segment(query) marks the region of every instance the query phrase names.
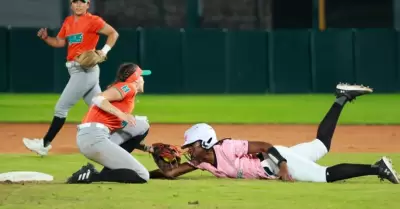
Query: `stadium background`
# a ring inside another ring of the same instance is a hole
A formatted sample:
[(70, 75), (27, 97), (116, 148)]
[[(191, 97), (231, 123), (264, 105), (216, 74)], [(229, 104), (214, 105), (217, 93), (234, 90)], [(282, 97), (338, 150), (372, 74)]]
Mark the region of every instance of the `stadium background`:
[[(399, 41), (398, 22), (399, 1), (377, 0), (305, 0), (299, 1), (283, 0), (124, 0), (94, 0), (90, 11), (101, 16), (119, 30), (120, 37), (107, 62), (101, 65), (101, 85), (104, 89), (114, 77), (114, 70), (122, 61), (135, 61), (144, 68), (153, 70), (154, 74), (148, 79), (147, 94), (217, 93), (324, 93), (332, 91), (332, 87), (338, 82), (362, 83), (373, 86), (376, 92), (395, 92), (400, 90)], [(54, 49), (42, 43), (36, 36), (38, 27), (48, 27), (56, 34), (65, 16), (69, 14), (69, 1), (25, 0), (16, 0), (8, 3), (12, 6), (0, 8), (0, 81), (0, 92), (29, 93), (60, 93), (68, 80), (68, 74), (65, 68), (66, 48)], [(100, 45), (105, 41), (103, 36)]]

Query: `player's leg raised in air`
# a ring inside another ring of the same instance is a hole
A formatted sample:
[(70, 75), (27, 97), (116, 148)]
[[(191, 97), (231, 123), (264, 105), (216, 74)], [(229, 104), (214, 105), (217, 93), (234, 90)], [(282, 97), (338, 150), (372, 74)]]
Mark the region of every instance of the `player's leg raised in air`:
[[(331, 107), (320, 123), (317, 132), (316, 139), (310, 142), (303, 143), (290, 147), (293, 151), (302, 156), (315, 162), (324, 156), (330, 149), (332, 140), (337, 123), (342, 110), (347, 102), (351, 102), (358, 96), (359, 96), (373, 92), (371, 91), (373, 90), (366, 87), (352, 85), (342, 84), (338, 84), (336, 90), (336, 99)], [(353, 92), (349, 90), (354, 89)]]
[[(323, 182), (331, 182), (363, 176), (375, 175), (382, 179), (386, 179), (393, 183), (399, 184), (399, 180), (395, 171), (390, 161), (387, 157), (382, 157), (379, 161), (372, 165), (366, 164), (354, 164), (344, 163), (328, 167), (318, 165), (315, 162), (324, 156), (330, 150), (332, 138), (335, 130), (338, 119), (343, 108), (346, 103), (355, 99), (356, 97), (373, 92), (371, 88), (355, 85), (339, 84), (337, 87), (336, 96), (336, 100), (320, 124), (317, 133), (317, 139), (310, 142), (299, 144), (290, 148), (282, 146), (275, 146), (277, 149), (287, 160), (289, 172), (294, 179), (300, 181)], [(275, 173), (279, 172), (276, 166), (272, 166), (271, 169), (273, 169)]]

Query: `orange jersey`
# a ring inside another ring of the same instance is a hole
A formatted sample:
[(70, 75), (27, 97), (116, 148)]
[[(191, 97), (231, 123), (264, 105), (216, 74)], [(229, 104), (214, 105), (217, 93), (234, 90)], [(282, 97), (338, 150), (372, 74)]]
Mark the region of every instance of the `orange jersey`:
[(97, 32), (105, 26), (105, 21), (101, 17), (88, 13), (81, 16), (76, 20), (74, 16), (70, 16), (66, 18), (57, 36), (62, 39), (67, 39), (68, 43), (68, 51), (67, 60), (70, 61), (74, 60), (75, 57), (85, 51), (90, 50), (94, 50), (97, 44), (99, 39), (99, 35)]
[[(92, 105), (82, 121), (82, 123), (96, 122), (101, 123), (107, 126), (111, 131), (124, 127), (124, 121), (113, 115), (100, 109), (98, 106)], [(134, 108), (134, 101), (136, 92), (135, 87), (132, 83), (121, 82), (113, 85), (109, 88), (116, 88), (120, 92), (123, 97), (123, 99), (119, 101), (112, 101), (111, 104), (123, 112), (127, 113), (131, 113)]]

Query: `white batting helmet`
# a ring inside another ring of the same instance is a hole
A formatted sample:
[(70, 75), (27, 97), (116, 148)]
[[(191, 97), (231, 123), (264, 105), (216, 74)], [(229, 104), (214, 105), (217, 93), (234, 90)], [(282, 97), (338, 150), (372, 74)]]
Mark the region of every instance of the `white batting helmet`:
[(218, 142), (215, 130), (209, 125), (205, 123), (200, 123), (194, 125), (190, 128), (185, 131), (184, 137), (185, 141), (183, 145), (182, 144), (182, 148), (184, 148), (198, 141), (201, 141), (201, 146), (205, 149), (209, 149), (213, 146)]

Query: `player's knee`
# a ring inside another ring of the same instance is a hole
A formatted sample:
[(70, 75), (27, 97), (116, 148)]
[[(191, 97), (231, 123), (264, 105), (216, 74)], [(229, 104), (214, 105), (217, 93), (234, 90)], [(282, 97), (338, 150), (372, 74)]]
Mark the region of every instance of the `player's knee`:
[(139, 135), (147, 135), (148, 132), (150, 127), (149, 122), (148, 124), (147, 120), (138, 120), (137, 119), (136, 124), (137, 122), (136, 127), (140, 129), (139, 133), (138, 131)]
[(149, 121), (143, 120), (143, 133), (148, 132), (149, 128), (150, 128), (150, 124), (147, 122)]
[(144, 171), (142, 171), (139, 175), (144, 181), (148, 182), (150, 178), (150, 175), (148, 171), (146, 170)]

